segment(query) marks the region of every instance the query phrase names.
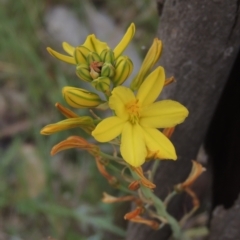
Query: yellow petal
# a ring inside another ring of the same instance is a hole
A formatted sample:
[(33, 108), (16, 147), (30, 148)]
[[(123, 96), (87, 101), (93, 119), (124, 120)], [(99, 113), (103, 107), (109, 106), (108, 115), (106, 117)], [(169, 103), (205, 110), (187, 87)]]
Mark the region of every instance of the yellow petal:
[(144, 108), (141, 113), (140, 125), (144, 127), (157, 128), (169, 128), (174, 126), (183, 122), (188, 115), (188, 110), (181, 104), (175, 101), (169, 100), (164, 100), (162, 101), (156, 102)]
[(97, 141), (102, 142), (108, 142), (112, 140), (121, 134), (123, 127), (126, 121), (123, 120), (115, 116), (107, 118), (100, 122), (92, 133), (92, 135)]
[(109, 49), (108, 45), (106, 44), (108, 43), (102, 42), (98, 39), (96, 37), (93, 33), (92, 35), (89, 35), (82, 46), (83, 46), (89, 49), (90, 51), (98, 53), (100, 55), (101, 51), (105, 49)]
[(77, 63), (79, 64), (83, 63), (87, 65), (87, 55), (89, 54), (90, 50), (83, 46), (79, 46), (75, 49), (74, 56), (74, 57)]
[(66, 42), (64, 42), (63, 41), (62, 46), (65, 51), (66, 52), (71, 56), (73, 56), (74, 55), (75, 47), (74, 47)]
[(113, 89), (115, 90), (112, 91), (112, 95), (109, 100), (109, 107), (114, 110), (117, 116), (123, 119), (127, 119), (128, 118), (128, 114), (126, 111), (126, 104), (134, 100), (135, 98), (135, 96), (133, 92), (128, 88), (123, 86), (119, 86)]
[(143, 130), (144, 136), (148, 151), (150, 151), (156, 158), (163, 159), (169, 159), (176, 160), (177, 158), (174, 146), (173, 145), (169, 139), (159, 131), (157, 129), (151, 128), (142, 128)]
[(157, 38), (155, 38), (152, 45), (149, 50), (145, 58), (137, 75), (133, 80), (131, 84), (131, 89), (135, 90), (134, 91), (138, 89), (144, 80), (144, 79), (148, 73), (158, 60), (161, 54), (162, 48), (162, 42)]
[(118, 56), (119, 57), (129, 44), (133, 37), (135, 33), (135, 27), (134, 23), (131, 23), (131, 24), (127, 30), (125, 34), (119, 43), (115, 48), (113, 51), (114, 52), (115, 60)]
[(144, 136), (142, 130), (142, 129), (138, 124), (132, 125), (131, 123), (127, 122), (124, 126), (124, 127), (122, 131), (121, 144), (120, 149), (123, 159), (132, 166), (137, 167), (141, 166), (145, 161), (145, 158), (147, 154), (147, 150), (145, 145)]
[(137, 99), (139, 99), (140, 104), (143, 106), (149, 105), (155, 101), (161, 92), (164, 85), (165, 79), (165, 73), (163, 68), (159, 66), (159, 67), (155, 69), (152, 73), (150, 73), (140, 87), (136, 96)]
[(76, 63), (73, 57), (70, 57), (59, 53), (48, 47), (47, 50), (51, 55), (62, 61), (72, 64), (76, 64)]

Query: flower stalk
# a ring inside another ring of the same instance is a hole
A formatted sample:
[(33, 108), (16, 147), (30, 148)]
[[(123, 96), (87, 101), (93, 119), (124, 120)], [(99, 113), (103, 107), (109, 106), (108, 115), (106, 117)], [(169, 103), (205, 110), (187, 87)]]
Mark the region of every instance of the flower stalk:
[[(132, 22), (121, 40), (114, 49), (110, 48), (106, 42), (102, 42), (93, 34), (88, 36), (83, 44), (75, 47), (65, 42), (62, 45), (66, 55), (57, 52), (51, 48), (47, 48), (48, 52), (57, 59), (76, 66), (76, 73), (79, 78), (89, 84), (95, 90), (91, 91), (75, 86), (65, 86), (62, 90), (63, 97), (69, 106), (76, 109), (88, 109), (92, 116), (80, 116), (57, 102), (56, 107), (67, 119), (44, 127), (40, 132), (45, 135), (73, 128), (81, 128), (93, 139), (89, 141), (81, 136), (71, 136), (52, 147), (51, 155), (56, 154), (61, 151), (74, 148), (85, 150), (94, 157), (99, 172), (108, 182), (112, 186), (126, 193), (126, 196), (114, 197), (104, 192), (102, 201), (106, 203), (113, 203), (125, 201), (131, 201), (136, 205), (134, 210), (125, 214), (124, 219), (146, 225), (157, 231), (165, 224), (169, 224), (172, 230), (174, 239), (186, 239), (178, 221), (166, 211), (168, 204), (177, 193), (184, 191), (192, 197), (193, 203), (193, 210), (182, 218), (184, 223), (198, 207), (199, 203), (197, 196), (190, 188), (193, 183), (204, 170), (202, 166), (193, 161), (193, 168), (188, 178), (182, 183), (176, 185), (174, 190), (163, 201), (154, 194), (155, 183), (154, 176), (162, 160), (177, 160), (178, 156), (174, 146), (170, 139), (176, 126), (184, 121), (188, 115), (188, 109), (178, 102), (171, 100), (157, 100), (164, 87), (174, 82), (174, 76), (166, 79), (164, 67), (158, 66), (152, 69), (159, 59), (162, 51), (162, 41), (155, 38), (136, 76), (132, 78), (130, 86), (123, 86), (124, 82), (130, 77), (133, 70), (134, 64), (128, 56), (122, 55), (135, 34), (135, 26)], [(113, 147), (112, 156), (101, 151), (97, 143), (110, 143)], [(146, 161), (154, 161), (148, 174), (144, 173), (142, 166)], [(96, 109), (104, 111), (109, 110), (111, 115), (103, 114), (104, 117), (99, 118)], [(145, 218), (144, 211), (150, 219)]]

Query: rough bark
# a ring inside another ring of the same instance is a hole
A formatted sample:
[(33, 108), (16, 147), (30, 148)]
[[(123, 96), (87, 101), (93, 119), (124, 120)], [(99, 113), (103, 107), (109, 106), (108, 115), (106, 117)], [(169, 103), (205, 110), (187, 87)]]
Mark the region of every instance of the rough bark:
[(240, 239), (240, 227), (239, 229), (240, 223), (240, 195), (238, 199), (232, 208), (228, 210), (226, 210), (221, 206), (217, 207), (214, 211), (213, 216), (211, 223), (209, 240), (235, 240)]
[[(190, 115), (184, 123), (177, 127), (172, 139), (178, 155), (178, 159), (176, 162), (168, 161), (162, 162), (157, 172), (155, 180), (157, 187), (155, 193), (162, 198), (172, 189), (173, 185), (183, 181), (189, 173), (191, 166), (191, 159), (195, 159), (200, 146), (202, 143), (211, 119), (238, 52), (240, 41), (240, 32), (239, 1), (235, 0), (228, 1), (222, 0), (203, 0), (199, 1), (185, 0), (169, 0), (164, 2), (160, 19), (158, 37), (163, 41), (164, 47), (160, 63), (165, 69), (168, 76), (175, 76), (177, 82), (166, 88), (163, 94), (163, 98), (173, 99), (179, 101), (189, 109)], [(168, 239), (170, 235), (170, 229), (166, 227), (159, 231), (154, 231), (145, 226), (134, 224), (129, 224), (127, 240), (131, 240), (135, 239), (142, 240)], [(183, 198), (180, 197), (171, 205), (169, 211), (174, 213), (175, 217), (180, 217), (184, 207)]]
[(224, 90), (207, 133), (206, 139), (204, 144), (209, 156), (209, 161), (211, 164), (213, 171), (213, 176), (212, 180), (213, 184), (212, 193), (213, 196), (212, 201), (212, 209), (219, 205), (222, 205), (227, 208), (231, 207), (237, 199), (240, 192), (240, 150), (239, 152), (240, 144), (240, 114), (237, 112), (240, 108), (240, 70), (239, 72), (240, 64), (240, 52), (239, 52)]

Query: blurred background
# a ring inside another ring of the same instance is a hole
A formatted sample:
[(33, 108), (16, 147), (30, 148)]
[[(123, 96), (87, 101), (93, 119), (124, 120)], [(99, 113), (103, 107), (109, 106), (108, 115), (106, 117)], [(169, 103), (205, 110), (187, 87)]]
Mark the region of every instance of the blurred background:
[(49, 46), (58, 51), (63, 52), (61, 44), (64, 40), (75, 46), (82, 44), (88, 34), (95, 33), (98, 38), (109, 43), (114, 48), (131, 22), (135, 22), (137, 31), (133, 41), (127, 50), (133, 61), (136, 73), (140, 65), (141, 61), (156, 34), (158, 16), (155, 1), (147, 0), (132, 1), (128, 0), (94, 0), (90, 1), (78, 0), (45, 0), (41, 1), (35, 0), (0, 0), (0, 168), (0, 240), (13, 240), (48, 239), (49, 235), (53, 239), (81, 240), (85, 239), (94, 240), (106, 239), (107, 234), (115, 233), (116, 239), (124, 239), (126, 222), (116, 224), (114, 220), (118, 214), (125, 214), (125, 210), (121, 211), (122, 205), (108, 205), (101, 203), (102, 191), (117, 195), (119, 191), (109, 186), (107, 182), (97, 171), (94, 160), (87, 153), (74, 150), (62, 152), (53, 157), (50, 156), (51, 147), (60, 141), (73, 134), (82, 134), (79, 130), (66, 131), (50, 136), (42, 136), (39, 132), (43, 126), (64, 119), (55, 109), (54, 104), (59, 102), (67, 106), (62, 99), (61, 92), (62, 87), (68, 85), (80, 87), (81, 83), (75, 74), (75, 67), (59, 61), (48, 54), (45, 48)]

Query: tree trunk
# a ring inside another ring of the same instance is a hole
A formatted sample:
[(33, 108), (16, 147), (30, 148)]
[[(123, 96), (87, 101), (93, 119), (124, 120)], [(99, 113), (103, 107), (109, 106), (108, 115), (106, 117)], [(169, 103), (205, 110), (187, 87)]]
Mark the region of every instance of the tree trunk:
[(240, 227), (239, 229), (240, 223), (240, 195), (238, 199), (232, 208), (228, 210), (226, 210), (221, 206), (217, 207), (214, 211), (213, 216), (213, 218), (211, 222), (211, 230), (209, 238), (209, 240), (235, 240), (240, 239)]
[[(163, 198), (172, 190), (174, 185), (183, 181), (187, 176), (191, 167), (191, 160), (196, 158), (200, 146), (203, 142), (208, 127), (219, 99), (222, 91), (225, 85), (239, 49), (240, 39), (240, 33), (239, 0), (203, 0), (199, 1), (187, 0), (169, 0), (167, 1), (159, 0), (158, 6), (161, 13), (158, 36), (163, 42), (163, 53), (159, 64), (164, 67), (168, 77), (174, 75), (177, 82), (167, 87), (162, 94), (162, 98), (177, 100), (188, 108), (190, 113), (186, 121), (177, 127), (172, 139), (177, 151), (178, 159), (176, 162), (170, 161), (162, 161), (156, 175), (155, 182), (157, 185), (155, 192), (159, 197)], [(135, 239), (142, 240), (168, 239), (171, 233), (168, 225), (159, 231), (154, 231), (142, 225), (129, 223), (127, 240), (131, 240)], [(180, 195), (170, 206), (169, 211), (179, 218), (182, 214), (184, 207), (183, 199)]]

